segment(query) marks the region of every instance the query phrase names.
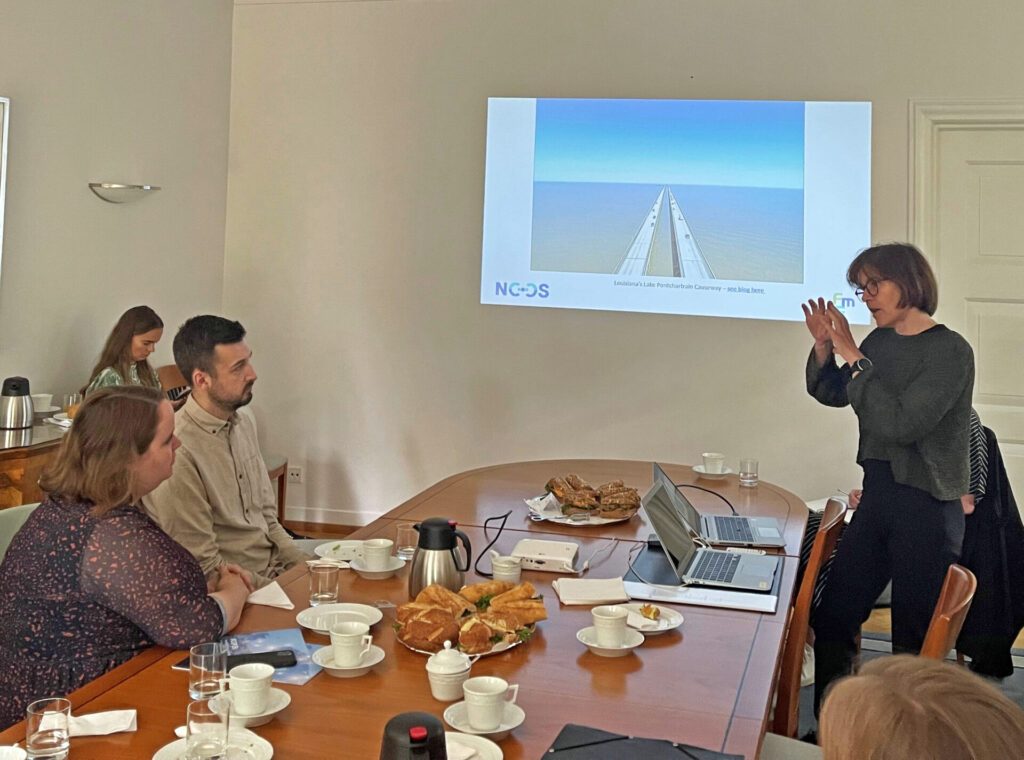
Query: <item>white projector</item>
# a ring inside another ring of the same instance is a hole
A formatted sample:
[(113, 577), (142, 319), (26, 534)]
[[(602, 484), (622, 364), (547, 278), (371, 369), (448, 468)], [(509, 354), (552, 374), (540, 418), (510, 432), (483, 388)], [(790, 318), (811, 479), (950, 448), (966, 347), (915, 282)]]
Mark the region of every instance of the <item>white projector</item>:
[(516, 545), (510, 555), (521, 558), (522, 569), (562, 573), (576, 574), (575, 564), (579, 548), (578, 544), (570, 542), (530, 539), (522, 539)]

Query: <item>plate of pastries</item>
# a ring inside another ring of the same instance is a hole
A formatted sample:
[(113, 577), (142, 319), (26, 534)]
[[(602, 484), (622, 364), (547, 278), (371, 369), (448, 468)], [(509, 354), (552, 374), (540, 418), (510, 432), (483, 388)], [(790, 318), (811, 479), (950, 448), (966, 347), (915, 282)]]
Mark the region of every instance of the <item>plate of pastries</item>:
[(622, 480), (613, 481), (594, 487), (575, 474), (571, 473), (561, 477), (554, 477), (544, 486), (549, 498), (554, 498), (560, 507), (562, 515), (549, 519), (567, 524), (599, 525), (629, 520), (637, 513), (641, 506), (641, 498), (637, 489), (626, 486)]
[(463, 587), (458, 593), (435, 583), (423, 589), (414, 600), (398, 607), (394, 626), (399, 642), (416, 653), (431, 654), (443, 649), (445, 641), (451, 641), (454, 647), (467, 654), (488, 655), (505, 651), (528, 640), (537, 622), (547, 618), (543, 600), (530, 582), (516, 584), (494, 580)]

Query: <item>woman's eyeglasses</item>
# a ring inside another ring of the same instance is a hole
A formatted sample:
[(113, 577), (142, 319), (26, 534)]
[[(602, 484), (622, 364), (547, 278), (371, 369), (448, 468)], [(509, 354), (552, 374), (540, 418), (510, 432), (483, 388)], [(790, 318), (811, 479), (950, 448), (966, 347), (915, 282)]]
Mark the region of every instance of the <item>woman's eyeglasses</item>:
[(863, 297), (866, 293), (868, 296), (873, 297), (877, 295), (880, 283), (887, 281), (885, 277), (878, 279), (870, 279), (861, 287), (855, 289), (855, 295), (859, 298)]

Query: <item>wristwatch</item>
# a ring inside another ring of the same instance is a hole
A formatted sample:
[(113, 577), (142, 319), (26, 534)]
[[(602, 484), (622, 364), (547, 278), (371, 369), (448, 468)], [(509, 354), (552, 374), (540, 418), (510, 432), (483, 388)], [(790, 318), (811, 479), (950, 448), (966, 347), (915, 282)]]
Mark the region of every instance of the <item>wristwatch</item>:
[(861, 372), (873, 366), (872, 361), (866, 357), (862, 357), (851, 364), (851, 369), (855, 372)]

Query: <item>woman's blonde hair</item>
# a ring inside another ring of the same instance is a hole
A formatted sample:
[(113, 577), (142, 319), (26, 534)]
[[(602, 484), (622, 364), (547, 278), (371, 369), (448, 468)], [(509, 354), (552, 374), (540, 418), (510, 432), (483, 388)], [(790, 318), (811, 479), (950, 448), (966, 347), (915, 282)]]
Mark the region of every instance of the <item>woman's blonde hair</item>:
[(135, 364), (140, 383), (147, 387), (157, 387), (152, 367), (146, 359), (137, 361), (132, 358), (131, 348), (134, 336), (144, 334), (156, 329), (162, 329), (165, 325), (152, 308), (142, 305), (130, 308), (122, 314), (109, 335), (97, 362), (90, 375), (88, 383), (83, 387), (82, 392), (106, 367), (112, 367), (121, 377), (124, 384), (129, 383), (131, 365)]
[(993, 686), (964, 668), (938, 661), (907, 655), (900, 655), (871, 661), (858, 674), (839, 681), (829, 693), (820, 716), (819, 735), (824, 760), (1010, 760), (1024, 757), (1024, 712)]
[(73, 426), (64, 438), (55, 462), (43, 472), (39, 482), (41, 488), (50, 495), (61, 500), (92, 503), (92, 516), (100, 517), (116, 507), (130, 503), (133, 497), (134, 478), (131, 466), (149, 447), (155, 436), (158, 419), (158, 409), (163, 399), (162, 394), (155, 389), (136, 386), (117, 386), (98, 390), (85, 401), (75, 418)]

